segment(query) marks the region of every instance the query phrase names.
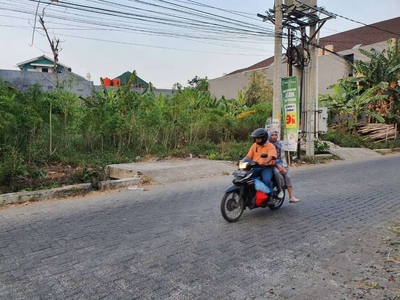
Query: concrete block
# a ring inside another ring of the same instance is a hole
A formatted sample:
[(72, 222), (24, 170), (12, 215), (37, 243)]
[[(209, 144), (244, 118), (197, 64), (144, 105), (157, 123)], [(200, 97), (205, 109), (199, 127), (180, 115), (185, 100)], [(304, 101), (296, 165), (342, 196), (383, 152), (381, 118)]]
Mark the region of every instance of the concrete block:
[(99, 188), (100, 190), (104, 190), (112, 188), (116, 188), (127, 187), (131, 185), (136, 185), (140, 183), (140, 178), (138, 177), (134, 177), (132, 178), (128, 178), (116, 180), (113, 180), (103, 181), (99, 183)]
[(137, 177), (138, 175), (137, 170), (135, 170), (134, 164), (120, 164), (118, 165), (108, 165), (105, 170), (107, 179), (108, 178), (117, 179), (121, 179)]
[(17, 204), (27, 202), (32, 202), (39, 201), (52, 198), (60, 198), (64, 197), (77, 195), (81, 194), (85, 194), (91, 191), (92, 187), (90, 183), (81, 184), (68, 186), (46, 190), (34, 191), (22, 192), (3, 194), (0, 195), (0, 205)]
[(393, 149), (375, 149), (374, 151), (381, 154), (386, 154), (394, 152), (391, 150)]

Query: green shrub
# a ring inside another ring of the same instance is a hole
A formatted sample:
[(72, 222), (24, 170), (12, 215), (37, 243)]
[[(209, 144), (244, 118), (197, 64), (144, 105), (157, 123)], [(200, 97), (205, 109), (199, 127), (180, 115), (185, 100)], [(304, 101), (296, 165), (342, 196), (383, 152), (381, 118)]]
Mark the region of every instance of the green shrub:
[(341, 147), (348, 147), (352, 148), (363, 147), (372, 149), (375, 148), (374, 143), (370, 140), (365, 139), (356, 133), (351, 133), (339, 130), (335, 131), (331, 129), (329, 129), (327, 134), (323, 135), (322, 138), (323, 140), (330, 141), (335, 144)]
[(0, 184), (8, 185), (18, 176), (23, 175), (27, 175), (27, 171), (26, 166), (24, 162), (23, 156), (17, 151), (14, 148), (9, 151), (4, 153), (2, 160), (0, 163)]
[(322, 141), (314, 140), (314, 145), (315, 153), (318, 154), (327, 153), (327, 152), (330, 148), (329, 144), (324, 141)]

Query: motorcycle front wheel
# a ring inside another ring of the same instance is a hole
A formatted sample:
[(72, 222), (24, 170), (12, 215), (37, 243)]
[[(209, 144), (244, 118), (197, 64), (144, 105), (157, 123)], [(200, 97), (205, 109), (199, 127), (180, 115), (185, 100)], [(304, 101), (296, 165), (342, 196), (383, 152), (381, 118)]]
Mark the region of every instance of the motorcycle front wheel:
[(243, 200), (238, 191), (231, 191), (233, 192), (229, 192), (225, 193), (221, 201), (221, 213), (225, 220), (229, 222), (234, 222), (238, 220), (242, 214), (244, 210), (244, 204)]

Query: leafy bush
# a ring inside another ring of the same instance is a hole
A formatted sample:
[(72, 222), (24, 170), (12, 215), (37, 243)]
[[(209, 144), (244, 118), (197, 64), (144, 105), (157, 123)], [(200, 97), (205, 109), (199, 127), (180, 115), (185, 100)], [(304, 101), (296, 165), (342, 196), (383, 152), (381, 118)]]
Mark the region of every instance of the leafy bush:
[(396, 148), (400, 146), (400, 139), (399, 137), (394, 141), (383, 142), (377, 143), (367, 138), (361, 136), (354, 132), (351, 133), (343, 130), (335, 130), (329, 129), (327, 134), (323, 135), (323, 139), (331, 142), (342, 147), (348, 147), (353, 148), (362, 147), (372, 149), (392, 148)]
[(314, 145), (315, 153), (318, 154), (326, 153), (330, 148), (329, 144), (324, 141), (322, 141), (314, 140)]
[(24, 161), (23, 156), (14, 149), (9, 150), (11, 151), (6, 151), (3, 155), (2, 160), (0, 163), (0, 184), (4, 185), (8, 185), (18, 176), (27, 174), (27, 170)]

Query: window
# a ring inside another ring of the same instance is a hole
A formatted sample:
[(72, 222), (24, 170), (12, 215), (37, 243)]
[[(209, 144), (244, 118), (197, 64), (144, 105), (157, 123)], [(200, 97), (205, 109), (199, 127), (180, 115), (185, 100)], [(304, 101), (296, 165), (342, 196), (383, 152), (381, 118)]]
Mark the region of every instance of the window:
[(42, 72), (48, 73), (48, 68), (42, 68)]
[(352, 64), (354, 64), (354, 54), (349, 54), (344, 56), (345, 60)]
[(355, 75), (352, 72), (352, 66), (354, 63), (354, 54), (347, 54), (349, 55), (345, 55), (344, 58), (347, 63), (348, 67), (348, 77), (351, 77)]

